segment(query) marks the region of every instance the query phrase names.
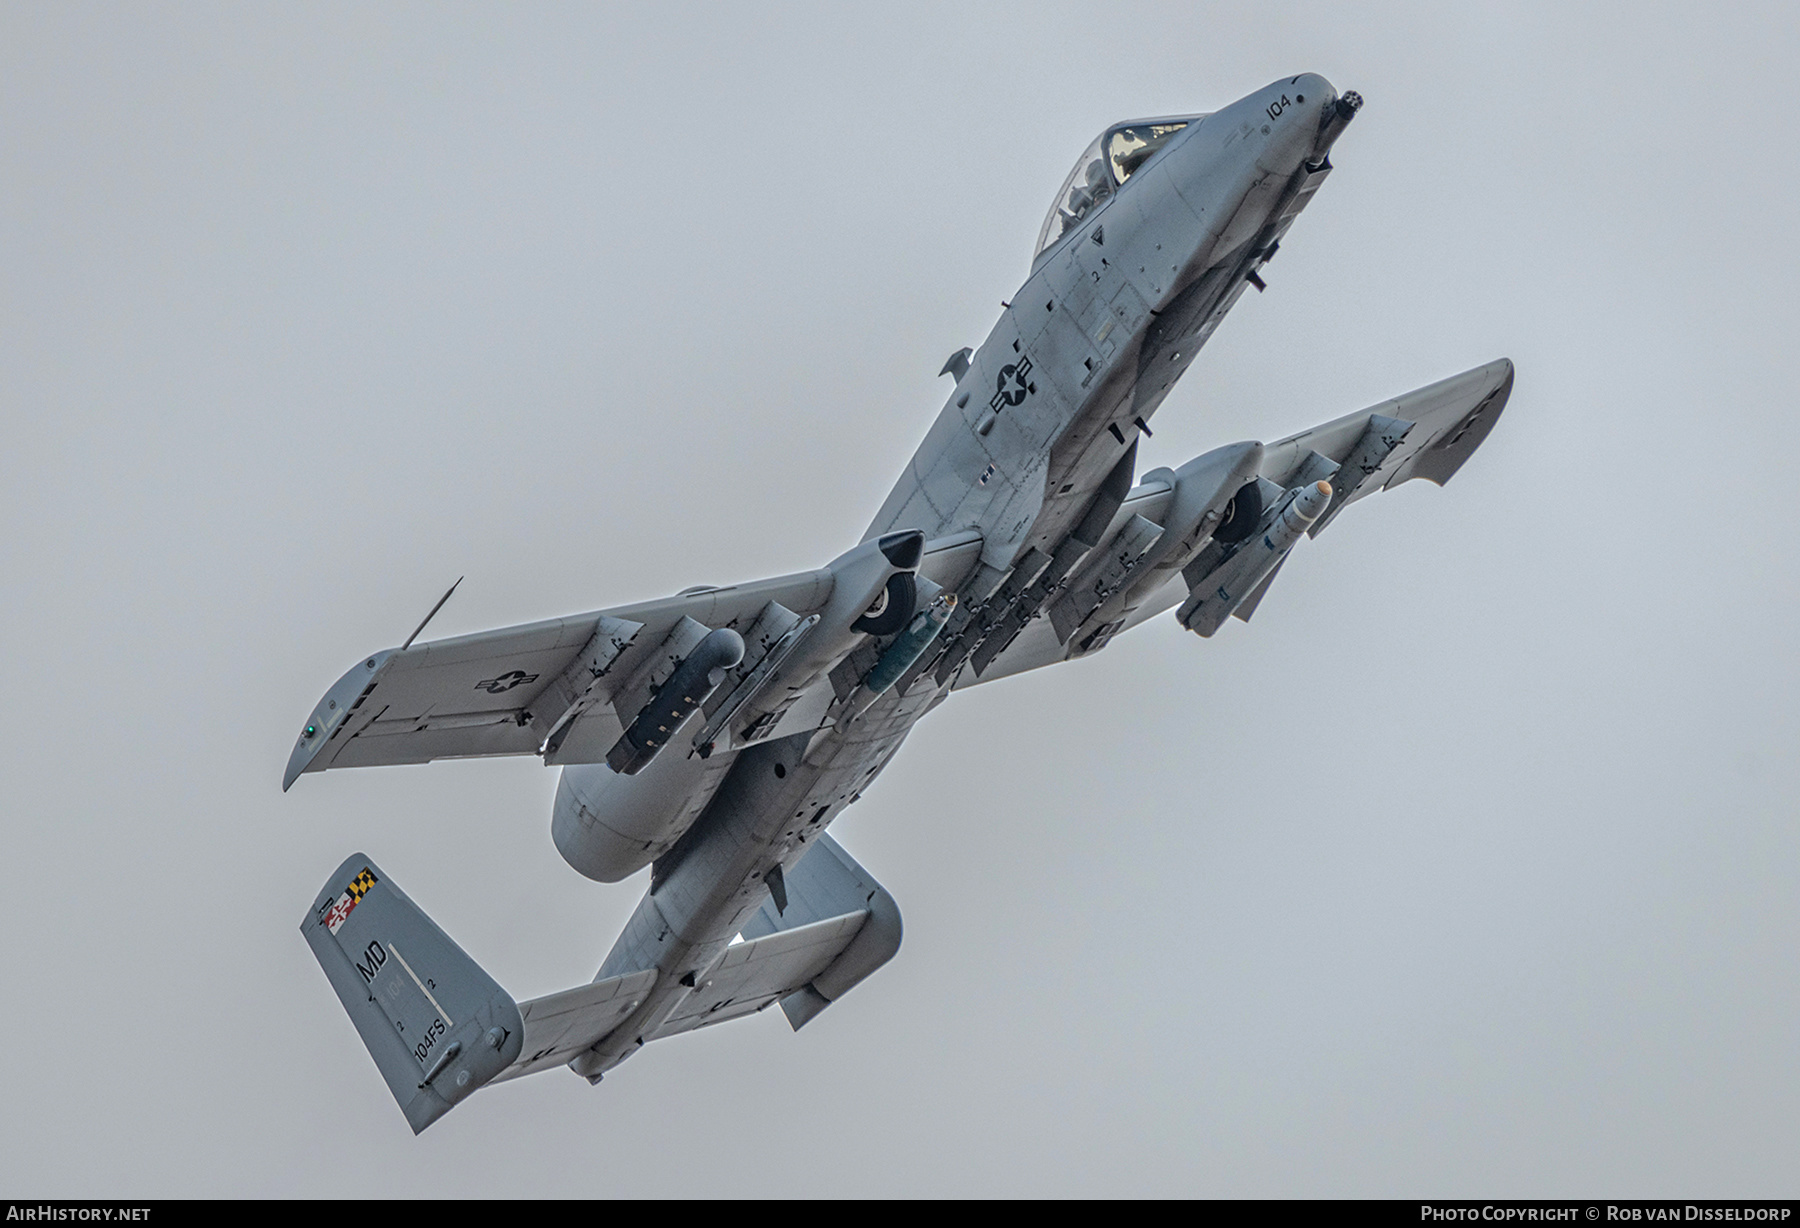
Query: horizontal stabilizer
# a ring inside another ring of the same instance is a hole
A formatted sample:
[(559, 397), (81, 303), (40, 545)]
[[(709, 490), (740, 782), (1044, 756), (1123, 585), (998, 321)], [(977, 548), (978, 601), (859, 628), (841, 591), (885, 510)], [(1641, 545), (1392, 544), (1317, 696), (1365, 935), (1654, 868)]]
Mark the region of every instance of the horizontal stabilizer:
[(520, 1006), (525, 1038), (520, 1057), (493, 1081), (503, 1081), (564, 1064), (603, 1039), (637, 1007), (656, 979), (655, 969), (645, 969), (527, 1001)]
[(757, 940), (856, 911), (867, 911), (870, 920), (850, 938), (836, 959), (781, 1000), (782, 1009), (796, 1030), (891, 959), (899, 949), (903, 931), (900, 913), (892, 896), (831, 837), (825, 834), (785, 875), (785, 890), (790, 902), (782, 909), (767, 901), (742, 931), (745, 939)]
[(803, 990), (836, 961), (870, 919), (868, 909), (860, 910), (732, 945), (672, 1015), (658, 1027), (651, 1039), (658, 1039), (753, 1013)]
[(359, 853), (346, 860), (330, 878), (301, 925), (301, 931), (416, 1134), (508, 1067), (521, 1053), (526, 1025), (512, 998), (365, 856)]

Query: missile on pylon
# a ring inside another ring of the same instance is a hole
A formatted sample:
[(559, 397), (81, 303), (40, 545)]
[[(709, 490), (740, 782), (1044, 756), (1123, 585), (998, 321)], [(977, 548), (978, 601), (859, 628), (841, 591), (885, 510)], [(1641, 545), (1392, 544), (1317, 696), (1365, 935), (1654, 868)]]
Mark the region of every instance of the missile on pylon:
[(883, 693), (891, 687), (937, 638), (958, 604), (955, 593), (942, 593), (915, 615), (910, 623), (887, 648), (845, 702), (845, 706), (836, 723), (839, 730), (846, 730)]
[(1287, 496), (1266, 518), (1259, 531), (1245, 539), (1235, 550), (1192, 585), (1189, 596), (1176, 613), (1182, 626), (1204, 637), (1210, 637), (1250, 594), (1269, 576), (1304, 532), (1329, 506), (1332, 490), (1329, 482), (1321, 480), (1290, 491)]

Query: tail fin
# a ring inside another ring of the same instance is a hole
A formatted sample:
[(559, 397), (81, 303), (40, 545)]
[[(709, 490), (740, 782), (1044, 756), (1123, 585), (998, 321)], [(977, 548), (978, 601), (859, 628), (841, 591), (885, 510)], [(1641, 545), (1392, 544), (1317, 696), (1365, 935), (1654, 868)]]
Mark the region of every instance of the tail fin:
[(359, 853), (346, 860), (327, 883), (302, 924), (301, 930), (416, 1135), (506, 1068), (520, 1055), (525, 1027), (515, 1001), (364, 855)]

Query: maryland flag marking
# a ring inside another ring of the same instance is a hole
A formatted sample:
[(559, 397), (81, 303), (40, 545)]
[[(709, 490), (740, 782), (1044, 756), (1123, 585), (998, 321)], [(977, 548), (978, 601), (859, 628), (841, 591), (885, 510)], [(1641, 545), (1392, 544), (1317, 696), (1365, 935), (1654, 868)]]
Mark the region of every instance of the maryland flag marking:
[(366, 867), (347, 886), (344, 892), (325, 911), (322, 919), (331, 933), (335, 934), (345, 922), (362, 898), (378, 882), (370, 869)]

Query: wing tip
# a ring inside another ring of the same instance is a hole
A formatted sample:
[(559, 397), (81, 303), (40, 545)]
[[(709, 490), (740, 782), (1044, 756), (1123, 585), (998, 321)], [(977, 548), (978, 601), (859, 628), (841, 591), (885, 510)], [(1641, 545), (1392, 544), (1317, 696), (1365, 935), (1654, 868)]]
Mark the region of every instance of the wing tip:
[(1517, 370), (1509, 358), (1502, 357), (1482, 370), (1493, 370), (1499, 377), (1493, 388), (1447, 432), (1447, 438), (1433, 445), (1414, 459), (1406, 476), (1422, 478), (1443, 488), (1485, 440), (1506, 407), (1514, 385)]
[(311, 757), (311, 748), (304, 745), (295, 748), (283, 773), (281, 789), (284, 795), (304, 772)]

